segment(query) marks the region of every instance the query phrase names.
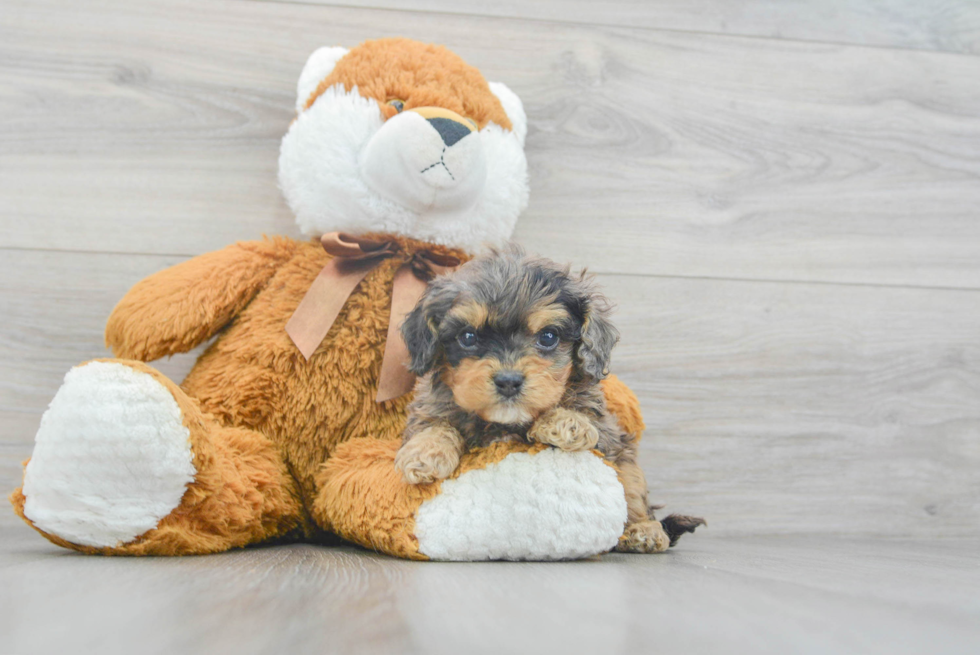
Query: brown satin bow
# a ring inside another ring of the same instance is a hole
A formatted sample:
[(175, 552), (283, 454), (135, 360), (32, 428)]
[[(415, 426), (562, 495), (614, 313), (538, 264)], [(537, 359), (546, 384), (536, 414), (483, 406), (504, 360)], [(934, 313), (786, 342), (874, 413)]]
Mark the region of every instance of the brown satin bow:
[(361, 280), (387, 258), (400, 257), (406, 260), (397, 270), (393, 280), (391, 311), (376, 400), (380, 403), (400, 396), (411, 390), (415, 379), (407, 367), (409, 356), (399, 328), (405, 316), (411, 311), (424, 291), (427, 283), (434, 276), (460, 266), (461, 260), (455, 256), (427, 251), (418, 251), (411, 255), (401, 250), (395, 241), (384, 241), (335, 232), (321, 236), (322, 247), (333, 257), (315, 279), (286, 326), (286, 332), (308, 361), (330, 329), (350, 295)]

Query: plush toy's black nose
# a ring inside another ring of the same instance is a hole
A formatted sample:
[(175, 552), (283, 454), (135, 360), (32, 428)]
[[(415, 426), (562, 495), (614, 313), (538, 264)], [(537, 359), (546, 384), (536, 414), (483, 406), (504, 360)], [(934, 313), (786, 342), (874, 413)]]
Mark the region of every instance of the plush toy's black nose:
[(471, 133), (472, 130), (466, 126), (452, 119), (439, 117), (427, 119), (439, 134), (446, 146), (450, 147)]
[(496, 374), (493, 379), (496, 387), (499, 394), (505, 397), (512, 397), (520, 393), (522, 387), (525, 379), (523, 374), (515, 371), (503, 371)]

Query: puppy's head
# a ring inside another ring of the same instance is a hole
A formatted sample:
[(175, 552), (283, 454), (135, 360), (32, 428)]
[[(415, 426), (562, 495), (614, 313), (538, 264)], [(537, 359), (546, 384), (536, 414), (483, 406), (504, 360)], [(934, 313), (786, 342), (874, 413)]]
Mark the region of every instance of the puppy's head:
[(451, 390), (457, 406), (493, 423), (526, 424), (559, 402), (572, 375), (595, 381), (606, 377), (611, 350), (619, 338), (618, 331), (608, 322), (609, 305), (587, 276), (571, 276), (568, 269), (547, 260), (530, 257), (517, 247), (472, 260), (453, 274), (433, 280), (401, 328), (411, 356), (410, 368), (419, 376), (434, 371)]

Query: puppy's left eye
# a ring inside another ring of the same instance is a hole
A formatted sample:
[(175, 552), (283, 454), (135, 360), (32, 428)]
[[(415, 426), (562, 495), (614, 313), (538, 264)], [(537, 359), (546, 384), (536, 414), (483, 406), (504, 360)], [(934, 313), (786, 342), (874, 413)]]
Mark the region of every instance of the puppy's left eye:
[(471, 349), (476, 347), (478, 340), (477, 334), (472, 329), (468, 329), (463, 331), (457, 336), (457, 340), (461, 347), (465, 349)]
[(559, 337), (557, 331), (553, 329), (547, 328), (538, 334), (537, 342), (537, 346), (545, 350), (552, 350), (559, 344)]
[(392, 99), (387, 102), (387, 104), (395, 108), (398, 113), (401, 113), (404, 109), (404, 102), (399, 99)]

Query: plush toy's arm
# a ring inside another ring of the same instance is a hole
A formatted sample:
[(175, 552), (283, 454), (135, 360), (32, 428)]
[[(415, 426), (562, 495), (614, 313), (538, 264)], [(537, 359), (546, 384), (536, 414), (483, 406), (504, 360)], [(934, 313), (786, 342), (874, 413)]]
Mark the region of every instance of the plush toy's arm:
[(614, 375), (610, 375), (601, 382), (609, 411), (616, 416), (620, 427), (626, 432), (639, 440), (645, 427), (638, 399), (629, 387)]
[(115, 307), (107, 322), (105, 341), (117, 357), (145, 361), (151, 361), (167, 355), (189, 351), (212, 336), (239, 313), (285, 261), (292, 257), (298, 244), (290, 239), (277, 238), (238, 243), (218, 251), (204, 254), (150, 276), (136, 284)]

